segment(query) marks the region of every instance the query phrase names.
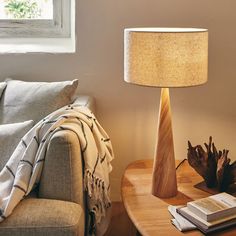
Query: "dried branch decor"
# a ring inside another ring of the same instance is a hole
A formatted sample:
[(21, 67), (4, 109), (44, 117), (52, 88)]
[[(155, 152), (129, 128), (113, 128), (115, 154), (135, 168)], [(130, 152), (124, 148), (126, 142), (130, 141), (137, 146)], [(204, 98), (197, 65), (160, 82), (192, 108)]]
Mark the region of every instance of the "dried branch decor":
[(209, 143), (204, 143), (206, 150), (200, 145), (194, 146), (188, 140), (188, 152), (187, 156), (190, 166), (194, 168), (198, 174), (202, 176), (205, 181), (207, 188), (216, 188), (220, 191), (226, 191), (230, 185), (236, 183), (236, 160), (231, 165), (228, 156), (229, 150), (223, 149), (225, 150), (219, 152), (212, 141), (212, 137), (209, 138)]

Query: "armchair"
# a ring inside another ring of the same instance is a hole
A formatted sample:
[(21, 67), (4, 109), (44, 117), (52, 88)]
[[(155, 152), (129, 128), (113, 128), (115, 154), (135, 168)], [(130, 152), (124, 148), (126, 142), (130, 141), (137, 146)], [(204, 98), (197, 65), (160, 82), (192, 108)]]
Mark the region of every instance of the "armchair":
[[(53, 135), (49, 144), (46, 155), (45, 162), (41, 178), (40, 184), (30, 196), (28, 196), (18, 205), (10, 216), (2, 222), (0, 224), (0, 236), (41, 236), (45, 235), (50, 236), (82, 236), (86, 234), (86, 205), (83, 187), (83, 162), (81, 156), (80, 144), (76, 134), (68, 130), (60, 130)], [(81, 106), (87, 106), (94, 112), (94, 101), (91, 97), (85, 96), (78, 96), (74, 102), (81, 104)], [(2, 160), (0, 156), (0, 165)], [(6, 98), (2, 97), (1, 100)]]

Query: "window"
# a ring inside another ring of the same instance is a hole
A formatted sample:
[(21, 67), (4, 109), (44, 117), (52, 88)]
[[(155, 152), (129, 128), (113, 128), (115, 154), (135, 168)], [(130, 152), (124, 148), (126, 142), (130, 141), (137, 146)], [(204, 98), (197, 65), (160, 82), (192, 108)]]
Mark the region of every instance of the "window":
[(39, 38), (46, 37), (70, 37), (71, 4), (71, 0), (2, 0), (0, 4), (0, 37), (41, 37)]
[(24, 53), (31, 52), (38, 53), (36, 52), (63, 53), (74, 53), (76, 48), (75, 37), (75, 0), (0, 0), (0, 53)]
[(52, 20), (53, 18), (53, 1), (51, 0), (28, 0), (24, 1), (14, 0), (4, 0), (0, 2), (0, 19), (10, 20), (23, 19), (44, 19)]

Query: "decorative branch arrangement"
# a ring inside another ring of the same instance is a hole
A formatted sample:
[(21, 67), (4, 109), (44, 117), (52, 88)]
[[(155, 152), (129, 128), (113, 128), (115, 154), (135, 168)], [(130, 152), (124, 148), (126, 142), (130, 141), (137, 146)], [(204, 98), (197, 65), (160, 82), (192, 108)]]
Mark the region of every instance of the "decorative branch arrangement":
[(188, 140), (188, 152), (187, 156), (189, 164), (195, 169), (198, 174), (202, 176), (205, 181), (207, 188), (216, 188), (220, 191), (226, 191), (228, 187), (236, 182), (236, 160), (231, 165), (228, 156), (229, 151), (225, 149), (222, 151), (218, 151), (212, 141), (212, 137), (209, 138), (209, 143), (204, 143), (206, 150), (200, 145), (194, 146)]

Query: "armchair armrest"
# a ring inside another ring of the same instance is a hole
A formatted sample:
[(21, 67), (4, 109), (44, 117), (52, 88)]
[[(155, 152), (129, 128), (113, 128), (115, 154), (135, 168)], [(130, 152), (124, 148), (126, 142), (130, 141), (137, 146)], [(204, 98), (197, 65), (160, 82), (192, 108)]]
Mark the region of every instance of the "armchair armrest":
[(81, 152), (79, 140), (76, 134), (69, 130), (60, 130), (53, 135), (49, 144), (47, 151), (44, 165), (43, 169), (38, 193), (40, 198), (55, 199), (75, 202), (79, 204), (83, 207), (84, 205), (83, 177), (83, 161), (81, 156)]

